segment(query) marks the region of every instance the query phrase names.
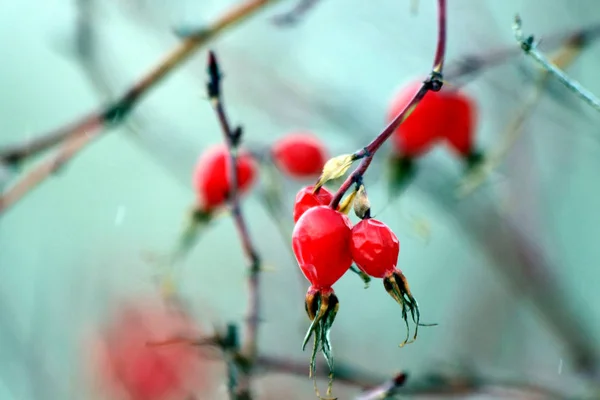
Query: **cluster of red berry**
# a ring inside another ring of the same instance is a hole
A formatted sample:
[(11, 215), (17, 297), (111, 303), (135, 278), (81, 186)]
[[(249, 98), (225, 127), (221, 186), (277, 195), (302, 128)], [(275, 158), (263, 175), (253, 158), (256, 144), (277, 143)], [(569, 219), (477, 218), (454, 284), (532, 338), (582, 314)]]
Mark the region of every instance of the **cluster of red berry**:
[(357, 191), (359, 197), (354, 199), (354, 211), (361, 221), (354, 225), (343, 211), (330, 207), (333, 197), (332, 193), (323, 187), (308, 186), (300, 190), (297, 194), (293, 212), (295, 224), (292, 239), (293, 250), (300, 268), (311, 285), (306, 294), (305, 305), (308, 316), (312, 322), (303, 343), (304, 348), (314, 332), (315, 337), (311, 363), (311, 375), (314, 370), (316, 352), (321, 349), (332, 371), (333, 365), (329, 333), (339, 307), (339, 302), (332, 287), (350, 268), (353, 262), (366, 274), (372, 277), (383, 279), (384, 289), (402, 306), (402, 315), (407, 327), (406, 339), (399, 346), (409, 343), (408, 312), (416, 325), (413, 342), (417, 336), (420, 316), (418, 305), (411, 293), (406, 278), (396, 266), (399, 253), (399, 240), (392, 230), (384, 223), (371, 217), (370, 208), (364, 187), (361, 184)]
[[(299, 132), (288, 134), (277, 141), (270, 147), (270, 157), (273, 164), (286, 176), (295, 179), (309, 179), (319, 175), (328, 157), (324, 144), (315, 136), (309, 133)], [(193, 183), (197, 197), (198, 211), (209, 213), (223, 206), (228, 199), (231, 181), (228, 171), (229, 155), (227, 148), (223, 143), (207, 148), (197, 161), (193, 176)], [(256, 181), (258, 173), (258, 161), (248, 150), (240, 149), (237, 158), (238, 193), (242, 195), (248, 192)]]

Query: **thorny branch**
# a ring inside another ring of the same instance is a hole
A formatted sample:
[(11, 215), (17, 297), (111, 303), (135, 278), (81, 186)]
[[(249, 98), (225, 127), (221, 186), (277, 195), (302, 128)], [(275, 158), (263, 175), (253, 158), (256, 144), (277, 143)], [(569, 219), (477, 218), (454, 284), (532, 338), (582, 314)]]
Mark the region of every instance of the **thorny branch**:
[(375, 139), (364, 148), (356, 152), (352, 155), (353, 161), (363, 159), (359, 165), (343, 183), (335, 194), (330, 206), (335, 209), (339, 204), (343, 196), (353, 184), (359, 183), (371, 163), (376, 152), (391, 135), (402, 122), (406, 119), (426, 94), (429, 90), (438, 91), (441, 89), (443, 80), (443, 72), (446, 43), (446, 19), (447, 15), (446, 0), (438, 0), (438, 36), (436, 50), (431, 74), (423, 83), (421, 87), (404, 109), (394, 119)]
[(279, 0), (249, 0), (230, 10), (204, 29), (186, 37), (160, 64), (143, 77), (126, 92), (122, 97), (101, 110), (93, 113), (76, 122), (37, 139), (24, 146), (16, 146), (0, 152), (0, 161), (6, 163), (15, 164), (27, 157), (52, 147), (57, 143), (64, 142), (63, 146), (58, 150), (56, 154), (43, 161), (12, 186), (5, 191), (0, 198), (0, 214), (4, 213), (7, 209), (22, 198), (77, 154), (101, 134), (104, 129), (114, 128), (122, 123), (133, 109), (144, 97), (155, 86), (205, 44), (226, 29), (231, 27), (268, 5), (274, 3)]
[(542, 53), (537, 48), (537, 44), (532, 36), (525, 37), (522, 31), (522, 19), (517, 15), (514, 22), (513, 27), (515, 37), (520, 44), (522, 50), (529, 55), (546, 70), (554, 76), (569, 89), (577, 95), (588, 104), (598, 111), (600, 111), (600, 100), (595, 95), (585, 88), (578, 82), (569, 77), (562, 69), (553, 63)]
[(260, 284), (260, 274), (261, 262), (248, 230), (241, 208), (238, 192), (238, 176), (237, 161), (238, 149), (242, 135), (242, 128), (239, 126), (233, 129), (230, 124), (224, 108), (221, 90), (221, 74), (215, 54), (210, 50), (208, 58), (208, 65), (207, 69), (209, 78), (207, 85), (208, 96), (217, 116), (230, 156), (229, 168), (231, 183), (229, 198), (231, 212), (249, 265), (249, 296), (248, 313), (246, 325), (245, 340), (242, 350), (246, 365), (237, 384), (235, 398), (250, 398), (250, 372), (256, 357), (257, 349), (257, 335), (259, 320), (260, 300), (259, 296)]

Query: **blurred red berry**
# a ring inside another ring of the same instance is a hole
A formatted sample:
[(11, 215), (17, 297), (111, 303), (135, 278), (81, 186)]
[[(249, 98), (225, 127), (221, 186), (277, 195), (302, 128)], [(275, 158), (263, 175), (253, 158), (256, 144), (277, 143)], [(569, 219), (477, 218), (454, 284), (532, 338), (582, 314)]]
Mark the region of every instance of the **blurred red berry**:
[(297, 222), (293, 230), (292, 239), (293, 250), (298, 263), (304, 275), (315, 289), (330, 288), (350, 267), (353, 261), (350, 254), (351, 222), (347, 216), (326, 206), (318, 206), (308, 209)]
[(359, 268), (364, 272), (372, 277), (383, 278), (391, 273), (395, 270), (399, 253), (399, 241), (397, 237), (389, 227), (382, 222), (372, 218), (360, 220), (352, 229), (351, 244), (350, 248), (352, 257)]
[(325, 146), (319, 138), (309, 133), (294, 133), (289, 134), (275, 142), (272, 147), (272, 156), (274, 161), (278, 168), (288, 175), (295, 178), (310, 178), (319, 176), (326, 161), (328, 156)]
[[(392, 142), (395, 152), (402, 156), (411, 157), (417, 157), (425, 153), (444, 136), (447, 121), (444, 105), (444, 99), (441, 92), (436, 92), (428, 91), (424, 97), (415, 109), (401, 125), (397, 128), (392, 137)], [(408, 105), (421, 86), (423, 82), (415, 81), (404, 87), (394, 96), (389, 107), (387, 115), (386, 122), (389, 123)]]
[[(229, 177), (229, 170), (230, 160), (227, 148), (223, 143), (207, 148), (201, 155), (196, 164), (193, 176), (193, 183), (198, 200), (198, 205), (202, 211), (210, 211), (216, 208), (223, 206), (228, 199), (231, 185), (231, 181)], [(243, 194), (247, 192), (253, 184), (257, 174), (257, 166), (255, 161), (251, 154), (245, 150), (241, 149), (238, 153), (237, 163), (238, 185), (238, 193)]]
[(293, 216), (294, 222), (297, 222), (300, 217), (309, 209), (321, 205), (327, 205), (333, 200), (333, 194), (324, 187), (321, 187), (317, 193), (313, 193), (314, 186), (303, 187), (297, 194), (294, 202)]
[(198, 338), (198, 332), (194, 327), (191, 320), (185, 315), (163, 307), (155, 307), (149, 304), (130, 304), (120, 311), (109, 324), (106, 331), (99, 337), (98, 350), (100, 373), (107, 387), (116, 392), (123, 392), (129, 400), (156, 400), (182, 398), (192, 390), (207, 386), (206, 368), (202, 363), (196, 348), (187, 343), (158, 346), (149, 344), (166, 341), (179, 337)]
[(474, 150), (474, 140), (477, 111), (474, 101), (465, 94), (457, 91), (443, 92), (444, 104), (448, 120), (445, 136), (449, 146), (456, 154), (464, 158), (472, 154)]

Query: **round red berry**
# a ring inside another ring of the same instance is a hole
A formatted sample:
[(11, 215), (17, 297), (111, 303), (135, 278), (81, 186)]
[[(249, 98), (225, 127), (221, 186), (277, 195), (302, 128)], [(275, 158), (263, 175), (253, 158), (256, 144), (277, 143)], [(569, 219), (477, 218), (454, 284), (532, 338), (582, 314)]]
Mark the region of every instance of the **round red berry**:
[(347, 216), (327, 206), (317, 206), (306, 211), (295, 225), (292, 236), (292, 247), (299, 266), (307, 279), (315, 289), (330, 288), (350, 267), (352, 263), (352, 258), (350, 253), (351, 223)]
[(300, 133), (289, 134), (275, 142), (272, 147), (272, 156), (274, 161), (278, 168), (288, 175), (295, 178), (310, 178), (319, 176), (326, 161), (328, 156), (325, 146), (319, 138), (309, 133)]
[(156, 308), (142, 303), (131, 304), (122, 309), (109, 324), (105, 332), (98, 337), (96, 351), (97, 360), (96, 368), (106, 388), (112, 391), (125, 393), (130, 400), (159, 400), (183, 397), (192, 391), (205, 386), (208, 382), (207, 369), (198, 356), (197, 349), (188, 344), (176, 344), (161, 346), (153, 346), (147, 344), (169, 340), (175, 337), (197, 337), (199, 333), (193, 327), (192, 321), (186, 316), (163, 307)]
[[(436, 92), (428, 91), (411, 114), (406, 119), (396, 130), (392, 137), (392, 142), (395, 152), (402, 156), (413, 157), (417, 157), (425, 153), (438, 141), (443, 137), (446, 126), (446, 120), (444, 108), (444, 100), (440, 92)], [(410, 102), (422, 85), (422, 82), (416, 81), (401, 89), (394, 97), (389, 107), (386, 122), (390, 123)]]
[(382, 278), (390, 274), (395, 270), (399, 253), (399, 241), (397, 237), (389, 227), (382, 222), (372, 218), (361, 220), (352, 229), (351, 242), (350, 249), (352, 257), (359, 268), (367, 274), (373, 277)]
[(333, 199), (333, 194), (324, 187), (321, 187), (317, 193), (313, 193), (314, 189), (314, 186), (303, 187), (297, 194), (294, 202), (293, 216), (294, 222), (297, 222), (300, 217), (309, 209), (321, 205), (328, 205)]
[[(227, 147), (223, 144), (219, 144), (208, 148), (203, 153), (198, 160), (193, 175), (193, 183), (196, 193), (200, 210), (207, 211), (223, 206), (228, 199), (231, 187), (231, 182), (229, 174), (230, 159)], [(249, 190), (254, 182), (257, 174), (257, 168), (255, 160), (250, 153), (242, 149), (238, 151), (237, 163), (238, 185), (238, 194), (244, 194)]]
[(461, 156), (465, 157), (472, 153), (474, 146), (474, 137), (476, 125), (477, 111), (476, 106), (473, 100), (465, 94), (458, 91), (442, 92), (448, 120), (445, 136), (449, 146), (454, 152)]

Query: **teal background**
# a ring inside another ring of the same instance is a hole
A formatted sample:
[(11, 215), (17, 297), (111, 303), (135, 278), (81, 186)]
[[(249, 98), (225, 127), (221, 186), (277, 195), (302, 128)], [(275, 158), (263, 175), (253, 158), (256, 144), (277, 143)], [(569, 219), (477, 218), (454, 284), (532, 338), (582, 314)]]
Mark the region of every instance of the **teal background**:
[[(398, 200), (387, 206), (380, 164), (376, 164), (366, 178), (374, 213), (392, 227), (402, 241), (399, 265), (408, 277), (426, 322), (439, 322), (437, 328), (423, 328), (418, 342), (399, 351), (397, 345), (405, 333), (399, 310), (376, 281), (366, 292), (354, 276), (345, 276), (335, 287), (342, 305), (332, 333), (338, 361), (352, 362), (384, 377), (400, 369), (415, 374), (464, 362), (485, 375), (516, 378), (566, 390), (578, 390), (585, 384), (574, 372), (564, 344), (538, 310), (505, 276), (520, 262), (512, 245), (489, 230), (503, 230), (508, 220), (543, 250), (560, 282), (565, 305), (583, 324), (581, 335), (597, 346), (600, 329), (598, 238), (600, 191), (597, 181), (600, 158), (598, 115), (556, 84), (557, 98), (545, 97), (507, 161), (480, 192), (458, 204), (450, 195), (462, 168), (444, 148), (437, 149), (423, 161), (418, 181)], [(205, 50), (201, 52), (152, 92), (133, 115), (142, 135), (137, 138), (124, 128), (110, 132), (0, 218), (0, 399), (94, 399), (82, 368), (82, 338), (96, 326), (103, 312), (120, 299), (152, 290), (151, 268), (140, 256), (144, 251), (165, 252), (172, 246), (194, 196), (188, 184), (195, 159), (203, 147), (221, 140), (216, 120), (203, 92)], [(310, 129), (324, 138), (334, 155), (361, 147), (383, 128), (387, 103), (399, 85), (429, 71), (436, 40), (435, 2), (421, 0), (417, 17), (410, 14), (408, 1), (323, 0), (298, 27), (279, 30), (267, 22), (269, 16), (294, 4), (287, 0), (219, 37), (212, 45), (222, 61), (227, 106), (233, 120), (243, 122), (247, 141), (266, 143), (294, 128)], [(75, 3), (64, 0), (0, 2), (0, 146), (22, 141), (69, 122), (98, 106), (105, 98), (94, 87), (74, 54)], [(106, 0), (95, 5), (95, 64), (115, 97), (177, 44), (171, 27), (206, 23), (235, 1)], [(584, 26), (598, 21), (596, 1), (485, 1), (449, 0), (448, 60), (516, 44), (511, 29), (513, 14), (521, 13), (525, 31), (542, 35)], [(265, 273), (260, 347), (265, 352), (308, 362), (299, 348), (307, 323), (294, 263), (282, 238), (254, 195), (242, 204), (263, 259), (276, 270)], [(189, 258), (181, 289), (203, 321), (241, 321), (245, 311), (244, 259), (231, 219), (224, 218), (204, 236)], [(464, 89), (477, 100), (480, 111), (478, 143), (484, 148), (494, 144), (531, 84), (532, 60), (520, 56), (470, 82)], [(593, 44), (568, 71), (594, 93), (600, 93), (598, 46)], [(263, 398), (279, 384), (299, 399), (313, 395), (308, 379), (271, 375), (256, 381)], [(428, 243), (415, 234), (414, 220), (426, 219), (431, 235)], [(288, 202), (303, 183), (287, 183)], [(338, 385), (340, 398), (356, 392)], [(205, 398), (223, 398), (221, 391)]]

